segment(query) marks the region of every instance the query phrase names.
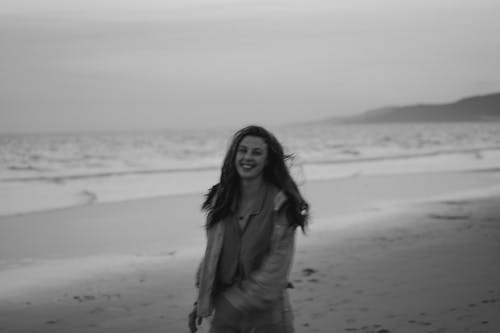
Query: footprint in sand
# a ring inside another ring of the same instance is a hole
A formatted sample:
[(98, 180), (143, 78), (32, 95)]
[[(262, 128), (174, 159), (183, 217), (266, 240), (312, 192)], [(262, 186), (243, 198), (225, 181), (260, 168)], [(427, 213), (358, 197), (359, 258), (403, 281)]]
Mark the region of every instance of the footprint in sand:
[(433, 219), (437, 219), (454, 220), (461, 220), (468, 219), (471, 217), (467, 215), (456, 215), (438, 214), (429, 214), (428, 216)]
[(450, 201), (445, 201), (442, 203), (449, 205), (459, 205), (466, 204), (469, 202), (467, 201), (456, 201), (452, 200)]
[(81, 303), (81, 302), (95, 300), (96, 298), (95, 296), (91, 295), (85, 295), (81, 296), (73, 296), (73, 300), (74, 299)]
[(493, 304), (497, 302), (499, 300), (497, 299), (485, 299), (481, 301), (483, 304), (487, 304), (489, 303)]
[(317, 270), (312, 268), (306, 268), (302, 270), (302, 274), (305, 276), (309, 276), (317, 272)]
[(418, 322), (417, 324), (421, 326), (430, 326), (433, 324), (429, 322)]

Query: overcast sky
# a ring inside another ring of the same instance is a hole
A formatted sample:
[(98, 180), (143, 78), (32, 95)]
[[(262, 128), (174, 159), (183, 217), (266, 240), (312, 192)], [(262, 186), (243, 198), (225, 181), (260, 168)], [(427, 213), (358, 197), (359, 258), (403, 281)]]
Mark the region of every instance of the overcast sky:
[(250, 123), (271, 124), (308, 120), (355, 113), (378, 107), (425, 102), (448, 102), (464, 96), (500, 91), (500, 1), (492, 0), (146, 0), (0, 0), (0, 132), (53, 131), (233, 126)]

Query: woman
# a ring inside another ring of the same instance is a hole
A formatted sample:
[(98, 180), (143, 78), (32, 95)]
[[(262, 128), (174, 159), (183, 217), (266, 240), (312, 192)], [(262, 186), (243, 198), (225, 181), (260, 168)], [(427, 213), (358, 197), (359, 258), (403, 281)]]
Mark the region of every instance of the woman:
[(214, 313), (210, 329), (210, 333), (241, 332), (266, 333), (293, 332), (291, 310), (286, 289), (291, 285), (288, 281), (294, 250), (295, 229), (299, 225), (303, 231), (307, 224), (307, 212), (308, 206), (291, 176), (284, 160), (290, 157), (284, 154), (282, 146), (270, 132), (259, 126), (249, 126), (242, 129), (235, 134), (224, 160), (219, 183), (211, 188), (202, 207), (207, 213), (206, 227), (207, 231), (207, 247), (197, 274), (198, 299), (189, 318), (190, 332), (195, 332), (202, 319)]

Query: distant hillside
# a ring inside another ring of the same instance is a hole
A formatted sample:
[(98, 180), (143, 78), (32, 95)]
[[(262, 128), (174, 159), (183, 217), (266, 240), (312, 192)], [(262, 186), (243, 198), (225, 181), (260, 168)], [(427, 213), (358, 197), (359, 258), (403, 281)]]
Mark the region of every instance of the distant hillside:
[(332, 118), (331, 121), (345, 123), (384, 123), (407, 122), (475, 122), (500, 121), (500, 93), (465, 98), (453, 103), (445, 104), (421, 104), (410, 106), (390, 107), (382, 108), (366, 112), (360, 115), (346, 118)]

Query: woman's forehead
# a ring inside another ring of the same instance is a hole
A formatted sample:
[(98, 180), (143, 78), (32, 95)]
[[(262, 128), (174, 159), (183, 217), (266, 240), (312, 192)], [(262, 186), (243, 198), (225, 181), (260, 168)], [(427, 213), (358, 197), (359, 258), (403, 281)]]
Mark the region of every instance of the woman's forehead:
[(247, 135), (241, 140), (239, 145), (242, 146), (250, 147), (255, 148), (263, 148), (267, 147), (267, 145), (263, 138), (256, 136)]

